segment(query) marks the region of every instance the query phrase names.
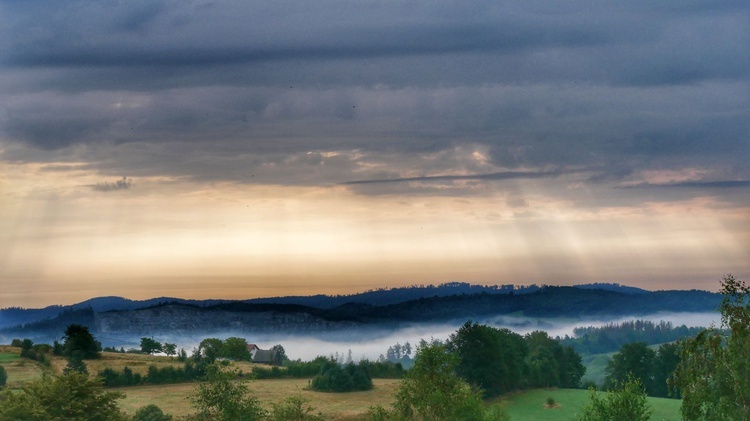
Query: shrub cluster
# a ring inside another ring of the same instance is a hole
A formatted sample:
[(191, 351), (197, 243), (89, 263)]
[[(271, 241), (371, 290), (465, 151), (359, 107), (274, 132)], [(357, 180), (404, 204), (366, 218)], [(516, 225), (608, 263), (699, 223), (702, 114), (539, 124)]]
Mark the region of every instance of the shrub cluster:
[(155, 365), (150, 365), (145, 376), (135, 373), (126, 365), (120, 373), (110, 368), (106, 368), (98, 373), (98, 377), (102, 380), (102, 384), (107, 387), (113, 387), (130, 386), (142, 384), (162, 384), (186, 382), (193, 381), (202, 378), (206, 375), (206, 370), (207, 364), (204, 362), (194, 363), (188, 360), (183, 367), (168, 366), (160, 368)]
[(317, 375), (311, 380), (311, 387), (313, 390), (327, 392), (342, 392), (370, 390), (373, 386), (371, 378), (365, 365), (361, 364), (348, 363), (343, 367), (331, 360), (330, 363)]

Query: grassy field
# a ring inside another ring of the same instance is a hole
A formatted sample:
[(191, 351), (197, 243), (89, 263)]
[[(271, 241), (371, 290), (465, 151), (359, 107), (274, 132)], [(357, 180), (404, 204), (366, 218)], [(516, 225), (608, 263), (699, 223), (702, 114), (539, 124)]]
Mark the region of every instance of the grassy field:
[[(581, 408), (589, 401), (589, 394), (588, 390), (570, 389), (536, 389), (518, 393), (501, 399), (512, 420), (531, 420), (546, 421), (571, 420)], [(681, 400), (654, 398), (647, 398), (654, 411), (652, 417), (652, 421), (677, 421), (681, 419), (679, 411)], [(545, 406), (548, 397), (553, 398), (557, 404), (553, 409)]]
[[(308, 400), (315, 410), (324, 414), (326, 419), (339, 420), (351, 420), (359, 418), (368, 411), (369, 407), (375, 405), (390, 406), (399, 381), (394, 379), (373, 379), (374, 389), (369, 391), (344, 393), (325, 393), (306, 390), (308, 385), (308, 379), (269, 379), (253, 381), (249, 384), (253, 394), (270, 410), (272, 403), (278, 403), (290, 396), (299, 395)], [(157, 405), (166, 413), (177, 415), (185, 415), (195, 412), (187, 400), (197, 387), (196, 383), (150, 386), (143, 386), (114, 389), (122, 392), (127, 396), (119, 402), (121, 406), (127, 413), (134, 413), (138, 408), (152, 403)]]
[(0, 346), (0, 363), (5, 369), (8, 376), (6, 386), (12, 389), (19, 388), (25, 383), (41, 376), (45, 369), (38, 363), (20, 358), (20, 348), (5, 346)]
[[(266, 379), (250, 381), (250, 390), (270, 411), (272, 404), (281, 402), (288, 397), (298, 395), (308, 400), (311, 405), (327, 419), (336, 420), (356, 420), (361, 418), (372, 405), (379, 405), (389, 408), (400, 380), (392, 379), (373, 379), (375, 387), (372, 391), (345, 393), (324, 393), (307, 390), (309, 379)], [(504, 406), (513, 420), (570, 420), (589, 400), (588, 390), (562, 389), (537, 389), (516, 393), (499, 399), (494, 403)], [(196, 389), (197, 383), (144, 386), (110, 389), (122, 392), (126, 397), (120, 401), (120, 406), (127, 412), (132, 414), (140, 407), (150, 404), (157, 404), (164, 412), (179, 416), (195, 412), (187, 399)], [(20, 349), (0, 345), (0, 362), (8, 372), (8, 387), (19, 388), (25, 383), (41, 376), (44, 371), (61, 373), (66, 364), (66, 359), (53, 356), (49, 369), (33, 361), (19, 358)], [(107, 367), (119, 371), (126, 366), (138, 373), (145, 374), (149, 365), (153, 364), (159, 367), (183, 365), (175, 358), (132, 354), (110, 353), (104, 352), (101, 359), (85, 361), (92, 376)], [(680, 400), (647, 398), (654, 410), (652, 420), (680, 420)], [(602, 373), (607, 359), (613, 354), (599, 354), (587, 365), (596, 367), (590, 375), (598, 378), (596, 366), (600, 368)], [(252, 371), (252, 363), (241, 362), (232, 364), (246, 373)], [(544, 407), (549, 396), (558, 404), (553, 408)]]

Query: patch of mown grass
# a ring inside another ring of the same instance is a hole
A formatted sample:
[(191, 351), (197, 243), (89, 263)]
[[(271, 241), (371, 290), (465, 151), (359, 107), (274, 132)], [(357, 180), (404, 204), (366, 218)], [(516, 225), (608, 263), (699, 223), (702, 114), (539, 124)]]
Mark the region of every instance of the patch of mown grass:
[(0, 364), (7, 364), (16, 361), (20, 359), (20, 355), (13, 353), (0, 353)]
[[(516, 393), (505, 397), (501, 400), (512, 420), (525, 420), (552, 421), (573, 419), (582, 407), (589, 402), (590, 395), (588, 390), (576, 389), (535, 389)], [(679, 409), (681, 404), (681, 400), (648, 397), (647, 400), (654, 410), (651, 419), (655, 421), (676, 421), (681, 419)], [(552, 398), (558, 406), (552, 407), (546, 405), (548, 398)]]

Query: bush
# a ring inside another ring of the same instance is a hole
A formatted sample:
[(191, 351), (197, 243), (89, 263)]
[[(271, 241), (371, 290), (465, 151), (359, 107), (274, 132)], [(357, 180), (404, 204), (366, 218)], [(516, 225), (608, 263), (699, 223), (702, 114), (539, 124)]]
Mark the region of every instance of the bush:
[(237, 371), (225, 371), (214, 365), (208, 367), (205, 381), (199, 385), (195, 392), (189, 399), (191, 404), (197, 409), (197, 419), (235, 421), (256, 420), (266, 418), (267, 412), (262, 408), (258, 399), (251, 394), (247, 382), (242, 380), (236, 381)]
[(134, 421), (171, 421), (173, 416), (164, 414), (162, 410), (157, 406), (153, 404), (150, 404), (140, 408), (135, 412), (134, 417)]
[(381, 408), (373, 408), (370, 412), (371, 419), (464, 420), (468, 421), (507, 420), (508, 418), (503, 409), (495, 406), (486, 409), (480, 392), (473, 390), (468, 383), (458, 376), (457, 369), (458, 362), (456, 355), (448, 352), (444, 345), (438, 342), (422, 343), (418, 350), (414, 366), (407, 372), (396, 393), (393, 413), (389, 414)]
[(0, 420), (28, 420), (32, 421), (45, 420), (90, 421), (115, 421), (128, 419), (118, 408), (116, 401), (124, 396), (120, 393), (104, 391), (98, 381), (88, 379), (86, 375), (78, 373), (53, 377), (44, 375), (40, 378), (29, 382), (18, 392), (4, 391), (0, 397)]
[(343, 368), (334, 362), (323, 369), (320, 374), (314, 377), (311, 384), (312, 390), (327, 392), (339, 392), (360, 391), (369, 390), (373, 387), (371, 378), (363, 364), (357, 365), (352, 363), (346, 364)]
[(0, 388), (4, 387), (6, 385), (7, 379), (7, 373), (4, 367), (2, 366), (0, 366)]
[(614, 420), (645, 421), (649, 420), (653, 411), (649, 404), (647, 403), (645, 390), (640, 380), (630, 376), (627, 380), (621, 383), (604, 398), (600, 397), (596, 391), (591, 390), (590, 402), (582, 408), (582, 413), (578, 415), (578, 420), (585, 421), (609, 421)]
[(300, 396), (290, 396), (283, 402), (279, 404), (273, 404), (273, 410), (270, 418), (274, 421), (321, 421), (324, 419), (320, 413), (316, 414), (313, 414), (314, 408), (308, 404), (308, 400)]

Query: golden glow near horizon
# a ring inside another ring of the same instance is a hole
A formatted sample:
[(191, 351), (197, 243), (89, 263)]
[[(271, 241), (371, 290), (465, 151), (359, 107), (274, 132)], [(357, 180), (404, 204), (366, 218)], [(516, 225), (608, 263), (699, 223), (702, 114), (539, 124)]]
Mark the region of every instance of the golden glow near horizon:
[(618, 282), (644, 288), (715, 289), (724, 273), (750, 278), (750, 102), (746, 52), (748, 2), (706, 2), (700, 7), (644, 7), (626, 2), (611, 2), (592, 9), (568, 2), (434, 2), (423, 8), (410, 1), (313, 3), (295, 0), (265, 4), (232, 0), (211, 3), (152, 0), (81, 8), (76, 2), (0, 2), (0, 303), (0, 307), (69, 303), (105, 294), (139, 298), (167, 295), (198, 298), (356, 292), (371, 288), (454, 281), (495, 284)]
[(491, 284), (618, 282), (650, 289), (675, 288), (711, 288), (724, 271), (748, 273), (749, 215), (706, 198), (629, 207), (578, 208), (569, 203), (527, 190), (523, 212), (508, 204), (508, 195), (504, 192), (461, 198), (426, 195), (408, 197), (358, 195), (345, 186), (316, 187), (254, 186), (229, 183), (192, 183), (181, 179), (143, 178), (133, 181), (135, 187), (112, 194), (92, 194), (90, 187), (103, 177), (67, 166), (62, 172), (51, 164), (44, 166), (5, 164), (2, 173), (0, 246), (4, 251), (0, 261), (0, 307), (74, 303), (96, 296), (117, 295), (139, 299), (157, 296), (192, 298), (237, 298), (324, 293), (350, 293), (378, 287), (457, 281)]

